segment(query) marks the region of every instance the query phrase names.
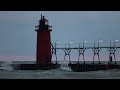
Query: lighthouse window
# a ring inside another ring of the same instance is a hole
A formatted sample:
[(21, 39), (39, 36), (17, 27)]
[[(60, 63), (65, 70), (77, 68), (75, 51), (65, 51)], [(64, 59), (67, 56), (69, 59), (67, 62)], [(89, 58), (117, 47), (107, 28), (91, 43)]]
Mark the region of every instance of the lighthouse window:
[(45, 21), (45, 25), (48, 25), (48, 23), (49, 22)]

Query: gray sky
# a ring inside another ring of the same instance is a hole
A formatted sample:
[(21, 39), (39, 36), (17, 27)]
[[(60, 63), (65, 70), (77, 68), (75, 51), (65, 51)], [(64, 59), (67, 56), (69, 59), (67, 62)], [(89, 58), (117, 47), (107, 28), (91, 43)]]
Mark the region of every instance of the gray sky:
[(58, 41), (61, 43), (68, 43), (71, 41), (75, 43), (78, 43), (84, 41), (82, 40), (86, 40), (88, 42), (98, 42), (99, 40), (103, 40), (103, 42), (106, 42), (115, 41), (116, 39), (120, 41), (120, 11), (0, 11), (0, 55), (4, 55), (23, 56), (35, 56), (36, 52), (36, 37), (35, 26), (38, 25), (38, 21), (41, 17), (39, 16), (42, 14), (49, 20), (49, 24), (53, 26), (53, 31), (51, 32), (51, 36), (52, 42), (54, 42)]

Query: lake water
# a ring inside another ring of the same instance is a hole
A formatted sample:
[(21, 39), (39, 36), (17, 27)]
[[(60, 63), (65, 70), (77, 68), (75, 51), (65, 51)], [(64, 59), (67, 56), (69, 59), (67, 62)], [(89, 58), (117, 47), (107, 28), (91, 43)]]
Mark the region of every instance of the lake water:
[[(97, 71), (81, 72), (72, 72), (72, 70), (67, 66), (68, 62), (59, 62), (61, 65), (61, 67), (57, 69), (49, 70), (22, 70), (24, 71), (18, 70), (14, 70), (10, 65), (10, 64), (15, 63), (36, 63), (33, 61), (4, 61), (6, 62), (1, 61), (0, 64), (1, 68), (0, 66), (0, 79), (120, 79), (120, 70), (115, 70), (117, 69), (111, 70), (105, 70)], [(120, 63), (120, 62), (116, 62), (119, 63)], [(90, 63), (89, 61), (88, 63)]]

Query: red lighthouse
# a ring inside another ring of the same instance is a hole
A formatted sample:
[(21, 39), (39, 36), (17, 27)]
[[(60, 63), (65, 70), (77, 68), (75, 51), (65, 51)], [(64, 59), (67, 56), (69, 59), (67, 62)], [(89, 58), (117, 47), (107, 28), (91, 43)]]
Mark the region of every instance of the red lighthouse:
[(51, 51), (51, 39), (50, 32), (52, 31), (51, 28), (51, 27), (53, 27), (48, 25), (48, 21), (49, 20), (45, 19), (45, 17), (41, 15), (41, 20), (39, 20), (39, 25), (37, 26), (35, 26), (35, 31), (37, 31), (37, 43), (36, 56), (37, 64), (51, 64), (51, 60), (52, 56)]

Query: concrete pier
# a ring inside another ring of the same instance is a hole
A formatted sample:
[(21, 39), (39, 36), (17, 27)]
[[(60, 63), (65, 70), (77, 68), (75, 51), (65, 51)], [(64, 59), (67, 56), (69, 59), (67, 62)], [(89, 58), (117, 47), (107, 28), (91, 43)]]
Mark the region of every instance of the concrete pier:
[(105, 70), (114, 69), (120, 69), (120, 65), (118, 64), (71, 64), (67, 65), (72, 69), (73, 72), (80, 72), (93, 71)]
[(14, 69), (15, 70), (45, 70), (56, 69), (60, 67), (60, 65), (58, 64), (12, 64), (12, 66)]

